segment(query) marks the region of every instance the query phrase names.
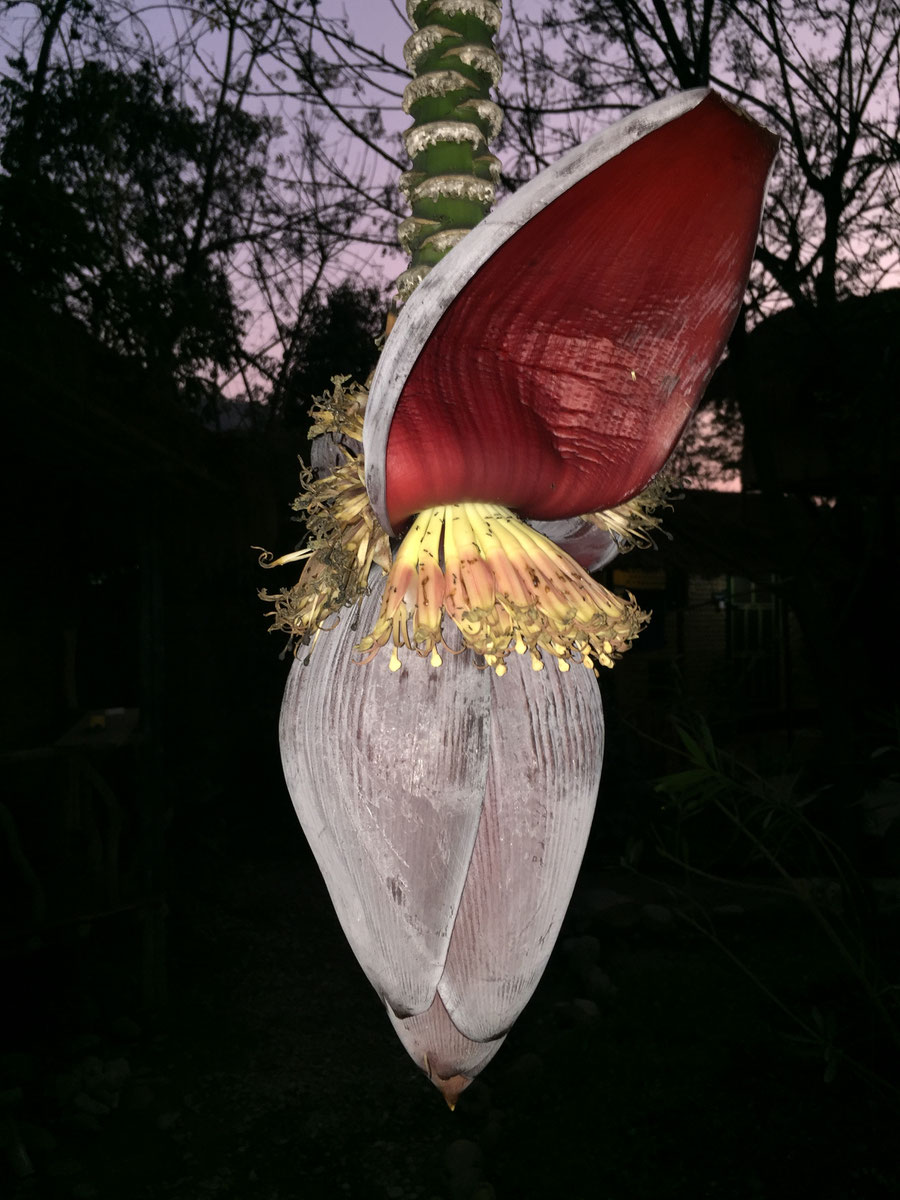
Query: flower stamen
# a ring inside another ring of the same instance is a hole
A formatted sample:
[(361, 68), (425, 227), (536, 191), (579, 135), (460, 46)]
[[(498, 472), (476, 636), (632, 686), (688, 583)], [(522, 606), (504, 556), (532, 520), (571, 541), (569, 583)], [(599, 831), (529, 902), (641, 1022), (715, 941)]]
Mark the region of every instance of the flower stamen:
[(483, 658), (485, 666), (503, 676), (509, 654), (530, 652), (533, 670), (541, 670), (548, 654), (563, 672), (575, 661), (596, 672), (596, 664), (609, 667), (629, 646), (649, 616), (639, 610), (633, 597), (621, 598), (602, 586), (550, 540), (517, 519), (509, 510), (495, 504), (463, 503), (431, 508), (418, 515), (397, 552), (387, 578), (381, 611), (372, 631), (356, 645), (368, 663), (380, 647), (392, 642), (391, 670), (399, 669), (399, 649), (407, 647), (440, 666), (439, 645), (444, 645), (443, 620), (448, 618), (460, 631), (464, 645)]
[(643, 491), (615, 508), (584, 514), (582, 519), (614, 534), (620, 553), (625, 553), (635, 548), (656, 549), (654, 537), (657, 533), (663, 533), (667, 538), (672, 536), (661, 528), (662, 518), (652, 514), (658, 509), (672, 509), (671, 500), (680, 498), (672, 494), (677, 481), (670, 475), (663, 472), (653, 479)]
[(335, 376), (332, 391), (318, 398), (312, 412), (314, 423), (310, 436), (329, 436), (344, 461), (320, 479), (306, 466), (300, 467), (301, 491), (291, 507), (303, 515), (309, 534), (308, 545), (275, 559), (263, 551), (259, 564), (267, 569), (306, 559), (305, 566), (297, 583), (276, 593), (260, 592), (261, 599), (273, 603), (271, 631), (287, 632), (295, 648), (314, 640), (325, 621), (346, 605), (354, 603), (366, 592), (373, 563), (387, 571), (391, 564), (390, 541), (374, 515), (366, 493), (363, 458), (352, 447), (360, 439), (367, 392), (358, 386), (344, 387), (348, 377)]

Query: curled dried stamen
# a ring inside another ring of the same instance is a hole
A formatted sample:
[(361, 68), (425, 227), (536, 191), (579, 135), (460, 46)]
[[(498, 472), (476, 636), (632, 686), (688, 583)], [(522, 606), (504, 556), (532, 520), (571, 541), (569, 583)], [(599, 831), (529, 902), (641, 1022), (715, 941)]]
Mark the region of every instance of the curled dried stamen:
[(330, 433), (345, 461), (320, 479), (307, 466), (300, 467), (301, 491), (291, 507), (303, 515), (309, 534), (307, 546), (274, 559), (265, 551), (260, 558), (260, 566), (271, 568), (306, 559), (306, 564), (297, 584), (274, 593), (260, 591), (262, 600), (273, 603), (271, 631), (287, 632), (295, 648), (308, 642), (332, 615), (364, 594), (373, 563), (387, 571), (391, 563), (389, 540), (370, 507), (365, 487), (363, 458), (345, 443), (360, 441), (367, 391), (356, 385), (344, 389), (348, 376), (335, 376), (333, 392), (317, 398), (312, 413), (314, 423), (310, 437)]
[(506, 671), (505, 661), (510, 653), (530, 653), (534, 669), (541, 670), (548, 655), (565, 672), (572, 661), (596, 670), (595, 664), (609, 667), (630, 645), (649, 616), (638, 609), (633, 597), (621, 598), (596, 581), (555, 544), (499, 505), (471, 503), (435, 507), (418, 515), (397, 552), (386, 581), (383, 604), (374, 628), (357, 646), (368, 662), (382, 646), (392, 643), (391, 670), (400, 666), (399, 650), (409, 647), (439, 665), (445, 617), (459, 628), (464, 643), (501, 676)]
[(582, 519), (615, 535), (621, 553), (625, 553), (635, 548), (650, 549), (655, 548), (654, 532), (661, 532), (662, 518), (653, 514), (657, 509), (671, 508), (671, 494), (676, 484), (671, 476), (660, 474), (641, 492), (630, 500), (617, 507), (583, 515)]
[(352, 378), (347, 375), (332, 376), (332, 391), (314, 398), (310, 413), (313, 422), (308, 435), (310, 439), (327, 433), (338, 434), (361, 443), (363, 435), (363, 422), (368, 394), (367, 389), (353, 382), (348, 388), (344, 386)]

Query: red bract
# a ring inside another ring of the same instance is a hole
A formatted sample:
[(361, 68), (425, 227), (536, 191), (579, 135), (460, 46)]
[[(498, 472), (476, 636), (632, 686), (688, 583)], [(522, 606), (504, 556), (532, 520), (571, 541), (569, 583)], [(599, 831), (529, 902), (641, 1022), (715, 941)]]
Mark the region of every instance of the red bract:
[(775, 137), (712, 92), (697, 90), (654, 105), (571, 152), (498, 208), (428, 275), (402, 311), (373, 381), (366, 421), (367, 488), (378, 516), (389, 529), (431, 505), (471, 500), (496, 501), (530, 518), (555, 519), (617, 506), (644, 488), (665, 462), (721, 356), (740, 306), (757, 236), (762, 202), (776, 146)]

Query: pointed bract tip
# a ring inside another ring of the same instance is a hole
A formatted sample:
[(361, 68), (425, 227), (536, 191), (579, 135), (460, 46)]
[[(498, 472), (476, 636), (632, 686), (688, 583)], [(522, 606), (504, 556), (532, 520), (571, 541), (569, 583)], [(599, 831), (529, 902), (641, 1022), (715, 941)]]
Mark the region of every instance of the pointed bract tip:
[(426, 1052), (422, 1057), (422, 1068), (429, 1079), (441, 1092), (450, 1110), (454, 1112), (460, 1094), (467, 1088), (472, 1081), (472, 1077), (459, 1073), (446, 1077), (441, 1077), (433, 1067)]
[(473, 1080), (467, 1076), (458, 1074), (446, 1079), (434, 1075), (430, 1076), (432, 1082), (441, 1092), (447, 1105), (451, 1111), (455, 1111), (456, 1105), (461, 1094)]

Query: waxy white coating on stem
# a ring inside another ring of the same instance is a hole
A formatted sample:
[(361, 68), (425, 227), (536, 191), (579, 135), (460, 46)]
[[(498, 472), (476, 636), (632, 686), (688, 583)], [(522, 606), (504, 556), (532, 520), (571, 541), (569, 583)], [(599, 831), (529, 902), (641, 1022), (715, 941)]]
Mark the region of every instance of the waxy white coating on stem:
[(456, 70), (445, 70), (429, 72), (410, 81), (404, 90), (402, 104), (404, 112), (409, 113), (413, 104), (426, 97), (441, 97), (453, 92), (469, 90), (477, 91), (476, 85), (468, 78)]
[(502, 111), (499, 106), (492, 101), (480, 98), (472, 98), (461, 103), (458, 108), (471, 108), (479, 118), (488, 125), (487, 138), (491, 141), (498, 136), (502, 126), (503, 116)]
[[(430, 18), (435, 14), (441, 13), (447, 16), (469, 15), (474, 16), (495, 32), (499, 29), (501, 21), (501, 5), (491, 0), (433, 0), (426, 10), (426, 16)], [(407, 15), (412, 26), (417, 24), (414, 14), (421, 5), (421, 0), (407, 0)]]
[(439, 253), (445, 253), (454, 247), (470, 231), (465, 228), (453, 228), (436, 232), (425, 237), (421, 243), (423, 247), (430, 247)]
[(494, 194), (494, 185), (490, 182), (469, 175), (443, 174), (427, 178), (413, 189), (411, 196), (412, 200), (425, 199), (436, 199), (442, 196), (476, 201), (483, 204), (491, 204)]
[(489, 76), (494, 86), (498, 84), (502, 76), (502, 63), (496, 52), (484, 46), (466, 44), (461, 46), (448, 48), (443, 57), (455, 57), (468, 66)]
[(418, 217), (408, 217), (397, 226), (397, 235), (402, 247), (408, 251), (410, 243), (414, 240), (418, 241), (422, 234), (429, 229), (436, 231), (440, 226), (440, 222)]
[(411, 159), (429, 147), (437, 144), (450, 142), (455, 143), (469, 142), (476, 149), (485, 145), (485, 139), (479, 127), (475, 124), (448, 119), (411, 127), (403, 136), (407, 152)]
[(427, 26), (414, 32), (406, 42), (403, 48), (404, 59), (408, 70), (413, 74), (418, 60), (437, 46), (446, 38), (461, 37), (455, 31), (436, 24)]

